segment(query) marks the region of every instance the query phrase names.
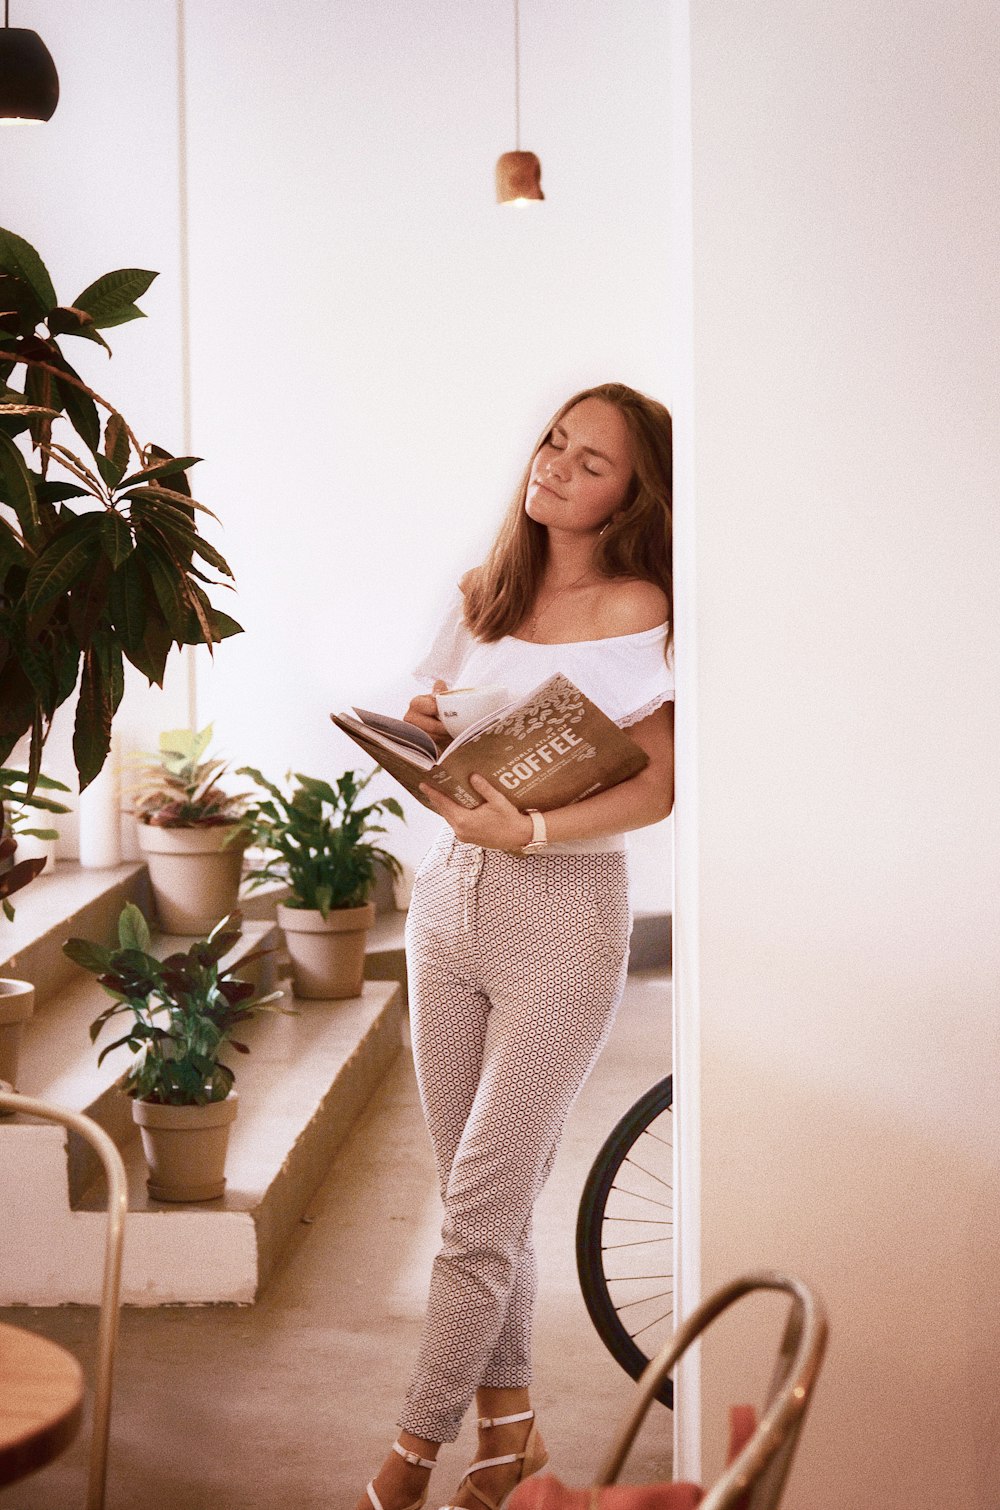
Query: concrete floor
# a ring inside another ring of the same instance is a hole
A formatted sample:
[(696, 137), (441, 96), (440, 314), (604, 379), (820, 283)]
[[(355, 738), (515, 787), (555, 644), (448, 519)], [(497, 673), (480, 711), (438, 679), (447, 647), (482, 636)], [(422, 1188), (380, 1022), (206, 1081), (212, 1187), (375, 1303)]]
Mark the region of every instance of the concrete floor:
[[(122, 1313), (107, 1510), (348, 1510), (393, 1438), (395, 1415), (416, 1350), (430, 1266), (438, 1241), (440, 1210), (409, 1054), (404, 1052), (336, 1158), (274, 1280), (254, 1307), (127, 1309)], [(573, 1248), (576, 1208), (583, 1179), (607, 1131), (638, 1094), (669, 1069), (670, 981), (664, 974), (633, 974), (609, 1046), (574, 1108), (559, 1157), (536, 1214), (540, 1280), (533, 1397), (551, 1454), (551, 1469), (572, 1483), (585, 1484), (603, 1454), (633, 1388), (596, 1336), (579, 1295)], [(0, 1510), (68, 1510), (84, 1501), (87, 1426), (72, 1448), (44, 1471), (0, 1492)], [(0, 1310), (0, 1320), (33, 1328), (65, 1344), (89, 1366), (97, 1320), (92, 1308)], [(655, 1405), (622, 1477), (633, 1482), (669, 1478), (672, 1416)], [(458, 1443), (443, 1449), (428, 1505), (444, 1504), (470, 1457), (476, 1436), (471, 1413)]]

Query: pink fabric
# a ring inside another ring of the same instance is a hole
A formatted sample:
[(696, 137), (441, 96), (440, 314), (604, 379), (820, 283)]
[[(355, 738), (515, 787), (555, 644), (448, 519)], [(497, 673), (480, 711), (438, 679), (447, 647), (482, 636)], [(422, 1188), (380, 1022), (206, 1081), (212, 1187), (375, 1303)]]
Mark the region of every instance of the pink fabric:
[(531, 1478), (517, 1488), (509, 1503), (509, 1510), (696, 1510), (703, 1497), (703, 1491), (695, 1484), (681, 1482), (631, 1486), (617, 1485), (596, 1490), (568, 1488), (552, 1475)]
[[(666, 1482), (643, 1485), (617, 1485), (596, 1489), (571, 1489), (553, 1475), (534, 1476), (519, 1487), (509, 1501), (509, 1510), (696, 1510), (705, 1495), (700, 1486), (686, 1482)], [(757, 1422), (755, 1409), (748, 1405), (730, 1406), (728, 1463), (732, 1462), (754, 1434)], [(742, 1497), (733, 1510), (740, 1510), (744, 1502)]]

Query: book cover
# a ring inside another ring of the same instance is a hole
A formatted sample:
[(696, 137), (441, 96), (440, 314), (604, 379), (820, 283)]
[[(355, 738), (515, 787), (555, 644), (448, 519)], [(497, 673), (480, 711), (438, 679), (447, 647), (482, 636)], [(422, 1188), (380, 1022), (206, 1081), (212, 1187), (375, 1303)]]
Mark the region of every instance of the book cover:
[(644, 751), (564, 675), (555, 674), (530, 693), (464, 731), (437, 758), (432, 739), (411, 725), (357, 708), (354, 715), (330, 714), (332, 721), (425, 806), (431, 806), (418, 785), (424, 781), (466, 807), (479, 806), (482, 800), (468, 784), (468, 776), (476, 771), (502, 791), (520, 812), (533, 807), (543, 812), (572, 803), (613, 786), (639, 772), (649, 761)]

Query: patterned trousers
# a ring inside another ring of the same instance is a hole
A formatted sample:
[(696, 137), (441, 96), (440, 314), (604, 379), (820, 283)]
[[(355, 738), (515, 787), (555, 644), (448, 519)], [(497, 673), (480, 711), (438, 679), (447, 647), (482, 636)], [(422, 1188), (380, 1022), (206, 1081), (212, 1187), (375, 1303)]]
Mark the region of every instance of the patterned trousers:
[(406, 942), (413, 1044), (419, 1092), (434, 1150), (444, 1210), (441, 1248), (434, 1261), (421, 1350), (399, 1422), (402, 1428), (431, 1441), (453, 1441), (478, 1386), (521, 1387), (530, 1383), (530, 1347), (536, 1273), (531, 1227), (533, 1206), (549, 1173), (569, 1109), (603, 1046), (624, 988), (631, 921), (626, 855), (620, 852), (520, 856), (461, 843), (448, 830), (434, 845), (418, 870), (407, 925)]

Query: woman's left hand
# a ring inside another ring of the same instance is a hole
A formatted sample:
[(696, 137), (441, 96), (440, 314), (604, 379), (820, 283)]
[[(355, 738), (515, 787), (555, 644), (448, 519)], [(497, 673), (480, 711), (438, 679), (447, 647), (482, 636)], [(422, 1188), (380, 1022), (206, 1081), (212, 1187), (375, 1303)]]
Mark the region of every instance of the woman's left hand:
[(485, 799), (481, 805), (472, 809), (462, 806), (429, 785), (422, 783), (420, 789), (426, 796), (432, 808), (447, 821), (461, 842), (517, 853), (532, 839), (533, 827), (530, 817), (522, 813), (496, 788), (477, 772), (468, 777), (470, 786)]

